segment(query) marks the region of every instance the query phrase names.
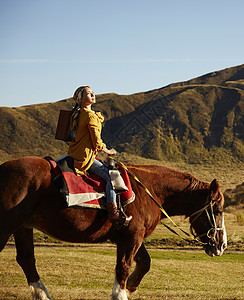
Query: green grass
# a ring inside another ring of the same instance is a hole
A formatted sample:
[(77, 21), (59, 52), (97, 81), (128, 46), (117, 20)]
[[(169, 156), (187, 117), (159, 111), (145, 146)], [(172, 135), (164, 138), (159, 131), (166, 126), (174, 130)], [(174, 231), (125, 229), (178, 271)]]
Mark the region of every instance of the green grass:
[[(243, 299), (244, 295), (244, 286), (243, 284), (244, 272), (243, 268), (244, 258), (243, 254), (237, 253), (226, 253), (220, 257), (211, 258), (202, 252), (198, 251), (180, 251), (151, 248), (149, 251), (152, 261), (150, 272), (146, 275), (141, 283), (139, 290), (130, 297), (131, 300), (150, 299)], [(114, 270), (116, 259), (116, 247), (110, 244), (94, 245), (87, 245), (76, 247), (37, 247), (35, 251), (36, 253), (37, 267), (42, 279), (53, 299), (65, 300), (70, 299), (109, 299), (114, 279)], [(0, 279), (1, 283), (0, 288), (0, 299), (10, 300), (11, 299), (30, 299), (29, 290), (24, 275), (22, 271), (15, 261), (15, 249), (11, 247), (6, 247), (0, 255)]]
[[(232, 250), (244, 250), (244, 225), (242, 221), (243, 211), (232, 209), (231, 213), (226, 213), (225, 216), (228, 239), (228, 250), (220, 257), (209, 258), (200, 247), (183, 243), (160, 223), (145, 243), (152, 259), (151, 269), (141, 283), (139, 290), (131, 296), (130, 300), (153, 299), (244, 299), (243, 283), (244, 273), (243, 267), (244, 263), (244, 253)], [(71, 299), (109, 299), (114, 279), (114, 271), (116, 260), (116, 247), (109, 243), (92, 245), (88, 244), (67, 244), (54, 240), (35, 230), (35, 241), (37, 245), (45, 245), (49, 247), (35, 247), (37, 269), (45, 285), (53, 298), (62, 300)], [(15, 261), (15, 248), (11, 246), (14, 241), (10, 241), (8, 246), (0, 253), (0, 299), (4, 300), (17, 299), (30, 299), (30, 295), (24, 274)], [(175, 222), (180, 225), (183, 229), (188, 230), (189, 226), (187, 221), (180, 217), (174, 217)]]

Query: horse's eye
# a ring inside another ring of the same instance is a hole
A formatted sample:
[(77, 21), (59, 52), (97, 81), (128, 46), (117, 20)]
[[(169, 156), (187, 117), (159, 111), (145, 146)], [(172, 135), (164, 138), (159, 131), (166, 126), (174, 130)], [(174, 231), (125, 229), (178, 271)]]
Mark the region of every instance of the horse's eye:
[(210, 238), (215, 235), (215, 228), (211, 228), (211, 230), (210, 228), (207, 234), (208, 237)]

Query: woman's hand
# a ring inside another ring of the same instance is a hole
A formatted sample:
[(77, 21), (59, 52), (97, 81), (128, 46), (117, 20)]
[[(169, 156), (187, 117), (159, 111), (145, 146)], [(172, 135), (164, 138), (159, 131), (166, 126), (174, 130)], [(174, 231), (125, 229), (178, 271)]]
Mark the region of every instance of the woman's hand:
[(117, 153), (117, 151), (116, 150), (112, 148), (113, 149), (108, 149), (106, 148), (102, 151), (105, 153), (109, 155), (116, 155)]

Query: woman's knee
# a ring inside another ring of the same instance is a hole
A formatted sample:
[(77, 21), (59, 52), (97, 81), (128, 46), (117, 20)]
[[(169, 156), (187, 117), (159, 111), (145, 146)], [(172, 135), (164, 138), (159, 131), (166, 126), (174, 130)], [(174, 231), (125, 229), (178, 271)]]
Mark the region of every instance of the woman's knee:
[(103, 179), (103, 180), (107, 181), (111, 181), (111, 179), (109, 173), (109, 169), (100, 162), (98, 161), (94, 161), (93, 165), (91, 166), (89, 170), (93, 173), (97, 175)]

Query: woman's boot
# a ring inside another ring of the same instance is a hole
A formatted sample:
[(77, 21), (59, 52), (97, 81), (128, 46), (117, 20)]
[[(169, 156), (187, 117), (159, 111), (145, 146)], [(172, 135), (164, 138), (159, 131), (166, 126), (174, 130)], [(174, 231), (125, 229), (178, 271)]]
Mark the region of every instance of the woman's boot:
[(117, 205), (116, 203), (112, 202), (111, 203), (107, 203), (107, 208), (108, 218), (112, 224), (128, 226), (129, 223), (132, 218), (132, 216), (129, 217), (125, 215), (122, 211), (118, 210)]

